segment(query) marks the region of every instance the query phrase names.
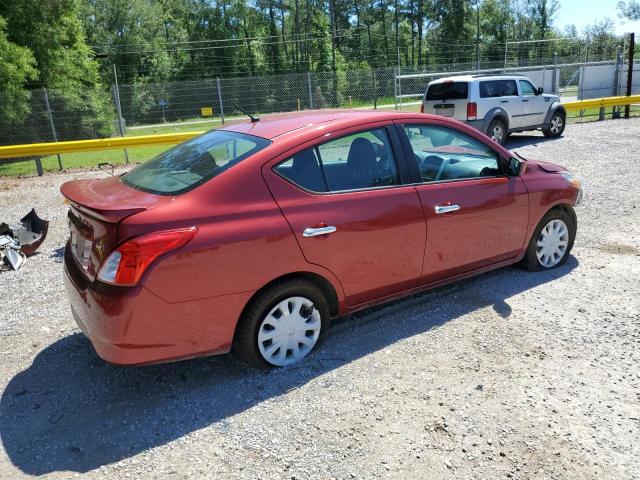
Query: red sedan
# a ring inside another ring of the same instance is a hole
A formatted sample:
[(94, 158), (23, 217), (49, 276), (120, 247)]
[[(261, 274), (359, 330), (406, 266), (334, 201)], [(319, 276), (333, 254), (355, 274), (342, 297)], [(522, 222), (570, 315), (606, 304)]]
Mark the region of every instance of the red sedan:
[(574, 207), (581, 199), (580, 182), (560, 166), (521, 159), (477, 131), (457, 121), (423, 114), (370, 111), (320, 111), (276, 116), (210, 131), (171, 149), (121, 176), (95, 180), (78, 180), (65, 183), (60, 190), (70, 202), (69, 218), (70, 238), (65, 250), (65, 282), (75, 320), (103, 359), (118, 364), (144, 364), (233, 351), (247, 362), (258, 367), (290, 365), (308, 355), (329, 331), (331, 319), (388, 300), (518, 262), (529, 270), (545, 270), (564, 264), (572, 248), (577, 225)]

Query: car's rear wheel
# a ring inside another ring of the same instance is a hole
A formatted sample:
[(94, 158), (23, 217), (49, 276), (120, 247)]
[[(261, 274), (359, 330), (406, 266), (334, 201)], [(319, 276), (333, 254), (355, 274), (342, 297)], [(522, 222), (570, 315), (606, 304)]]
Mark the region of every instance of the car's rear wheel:
[(508, 132), (505, 123), (498, 119), (494, 119), (490, 124), (488, 129), (487, 134), (491, 139), (502, 145), (504, 145), (508, 136)]
[(554, 112), (550, 120), (548, 125), (542, 130), (545, 137), (552, 138), (556, 138), (561, 136), (564, 131), (566, 124), (566, 116), (561, 112)]
[(259, 293), (250, 303), (239, 322), (234, 340), (234, 351), (243, 360), (250, 365), (260, 368), (280, 367), (297, 363), (308, 355), (321, 341), (327, 334), (329, 322), (329, 310), (323, 294), (312, 282), (302, 279), (291, 279), (271, 286)]
[(547, 213), (540, 222), (533, 234), (522, 262), (523, 267), (531, 271), (540, 271), (559, 267), (566, 262), (572, 248), (575, 239), (576, 227), (574, 218), (563, 209), (557, 208)]

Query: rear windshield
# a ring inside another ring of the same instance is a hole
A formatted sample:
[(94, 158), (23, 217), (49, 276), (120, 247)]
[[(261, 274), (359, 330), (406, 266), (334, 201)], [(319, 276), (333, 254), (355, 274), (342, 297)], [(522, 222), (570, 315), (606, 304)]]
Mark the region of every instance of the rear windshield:
[(446, 82), (444, 83), (437, 83), (429, 85), (426, 95), (426, 100), (449, 100), (466, 99), (468, 96), (468, 82)]
[(246, 158), (268, 146), (272, 142), (263, 138), (245, 134), (220, 130), (214, 130), (194, 138), (160, 154), (151, 160), (136, 167), (122, 177), (123, 183), (137, 189), (160, 195), (174, 195), (186, 192), (207, 181)]

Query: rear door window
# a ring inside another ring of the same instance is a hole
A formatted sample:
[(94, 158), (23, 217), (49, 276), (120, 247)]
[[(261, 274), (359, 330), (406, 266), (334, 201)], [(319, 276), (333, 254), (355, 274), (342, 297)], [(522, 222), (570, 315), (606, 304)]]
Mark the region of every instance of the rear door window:
[(429, 85), (426, 95), (426, 101), (452, 100), (468, 99), (468, 82), (443, 82), (441, 83), (436, 83)]
[(500, 96), (498, 82), (494, 80), (489, 81), (482, 81), (479, 83), (480, 95), (481, 98), (495, 98)]
[(499, 80), (497, 81), (499, 88), (499, 96), (518, 96), (518, 92), (517, 85), (515, 80)]
[(313, 192), (331, 192), (396, 185), (400, 183), (394, 154), (386, 130), (381, 128), (341, 137), (295, 154), (289, 159), (275, 166), (276, 172), (296, 185)]
[(194, 138), (160, 154), (151, 160), (138, 166), (123, 176), (122, 181), (131, 187), (151, 193), (162, 195), (176, 195), (188, 191), (205, 182), (252, 155), (269, 145), (271, 141), (260, 137), (222, 130), (215, 130)]

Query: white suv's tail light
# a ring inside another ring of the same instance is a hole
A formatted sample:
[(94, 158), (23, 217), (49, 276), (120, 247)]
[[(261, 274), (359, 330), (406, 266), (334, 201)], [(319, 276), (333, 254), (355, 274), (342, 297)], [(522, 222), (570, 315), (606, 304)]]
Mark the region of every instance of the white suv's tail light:
[(468, 104), (467, 102), (467, 120), (477, 120), (477, 103), (473, 102), (469, 102)]

